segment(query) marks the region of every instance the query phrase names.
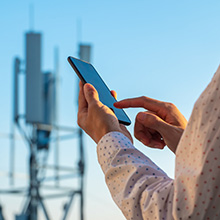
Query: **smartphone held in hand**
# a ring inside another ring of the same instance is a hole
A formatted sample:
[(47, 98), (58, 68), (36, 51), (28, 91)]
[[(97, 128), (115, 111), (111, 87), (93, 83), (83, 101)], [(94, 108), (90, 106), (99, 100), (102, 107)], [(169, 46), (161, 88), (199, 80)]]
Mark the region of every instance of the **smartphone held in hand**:
[(69, 56), (68, 61), (80, 79), (83, 83), (83, 84), (88, 83), (92, 84), (98, 92), (100, 101), (105, 105), (112, 109), (114, 112), (120, 123), (126, 125), (130, 125), (131, 121), (130, 120), (126, 114), (123, 109), (121, 109), (115, 108), (113, 104), (118, 101), (111, 95), (111, 93), (107, 86), (98, 73), (93, 66), (89, 63), (79, 59)]

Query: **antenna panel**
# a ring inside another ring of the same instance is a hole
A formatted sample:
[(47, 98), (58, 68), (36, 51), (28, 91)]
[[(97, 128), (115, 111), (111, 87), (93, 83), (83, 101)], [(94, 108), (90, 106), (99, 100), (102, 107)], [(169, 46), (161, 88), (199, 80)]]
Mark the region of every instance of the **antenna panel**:
[(43, 113), (43, 103), (44, 99), (43, 94), (43, 76), (41, 70), (41, 34), (37, 33), (27, 33), (26, 36), (26, 122), (31, 123), (43, 123), (44, 114)]
[(81, 44), (80, 47), (80, 55), (79, 53), (80, 59), (81, 59), (87, 62), (91, 62), (91, 45), (87, 45)]

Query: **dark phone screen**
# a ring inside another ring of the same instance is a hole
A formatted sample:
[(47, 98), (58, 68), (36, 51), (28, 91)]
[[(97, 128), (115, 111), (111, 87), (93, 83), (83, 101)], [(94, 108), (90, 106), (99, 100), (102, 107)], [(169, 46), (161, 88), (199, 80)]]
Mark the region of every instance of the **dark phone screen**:
[(116, 99), (112, 96), (110, 91), (107, 86), (92, 65), (88, 63), (72, 57), (69, 57), (68, 60), (76, 72), (77, 74), (83, 82), (84, 83), (89, 83), (93, 85), (96, 89), (98, 92), (100, 101), (105, 105), (112, 109), (113, 109), (114, 112), (120, 123), (122, 123), (126, 125), (130, 125), (130, 120), (124, 111), (125, 110), (115, 108), (113, 104), (116, 102)]

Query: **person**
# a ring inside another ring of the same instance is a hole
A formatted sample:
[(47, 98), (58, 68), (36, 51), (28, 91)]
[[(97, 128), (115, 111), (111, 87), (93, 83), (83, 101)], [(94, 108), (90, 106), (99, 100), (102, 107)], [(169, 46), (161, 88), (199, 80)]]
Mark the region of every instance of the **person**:
[[(78, 124), (97, 144), (97, 148), (98, 160), (105, 175), (105, 180), (113, 199), (124, 215), (126, 219), (135, 220), (145, 220), (160, 219), (164, 220), (203, 219), (220, 219), (220, 105), (220, 66), (211, 81), (207, 87), (196, 102), (193, 109), (191, 116), (188, 122), (180, 112), (175, 105), (146, 97), (142, 97), (127, 99), (115, 103), (115, 107), (120, 108), (128, 108), (143, 107), (146, 111), (137, 113), (134, 129), (134, 136), (145, 145), (154, 148), (162, 149), (167, 145), (172, 152), (176, 154), (175, 169), (175, 178), (171, 179), (149, 158), (133, 146), (133, 140), (131, 135), (124, 126), (120, 124), (111, 109), (104, 105), (99, 100), (98, 94), (93, 85), (80, 83), (78, 115)], [(112, 91), (112, 95), (116, 96), (116, 92)]]

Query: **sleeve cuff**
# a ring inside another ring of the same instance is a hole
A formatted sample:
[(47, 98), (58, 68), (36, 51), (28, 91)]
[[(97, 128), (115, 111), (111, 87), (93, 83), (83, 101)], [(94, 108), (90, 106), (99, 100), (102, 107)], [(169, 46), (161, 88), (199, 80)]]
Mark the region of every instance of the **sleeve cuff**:
[(130, 149), (134, 149), (134, 147), (131, 142), (129, 138), (124, 135), (123, 133), (119, 132), (109, 132), (101, 138), (99, 142), (98, 141), (97, 150), (98, 160), (102, 168), (103, 172), (105, 172), (110, 164), (115, 155), (121, 150), (124, 149), (124, 151), (125, 151), (130, 148)]

